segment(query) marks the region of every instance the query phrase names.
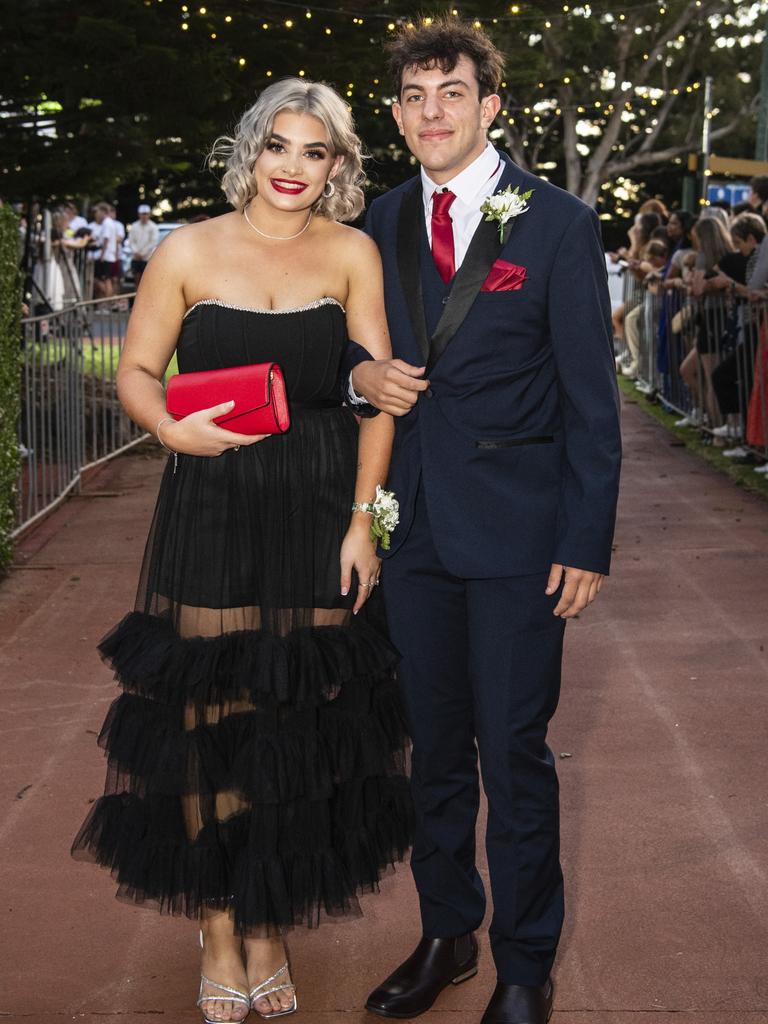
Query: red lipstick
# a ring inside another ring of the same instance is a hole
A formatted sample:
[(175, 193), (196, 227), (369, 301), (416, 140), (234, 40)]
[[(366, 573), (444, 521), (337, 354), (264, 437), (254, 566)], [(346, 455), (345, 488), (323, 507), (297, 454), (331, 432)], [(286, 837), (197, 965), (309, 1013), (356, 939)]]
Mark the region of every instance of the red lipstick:
[(289, 179), (279, 179), (271, 178), (270, 183), (275, 190), (283, 194), (290, 195), (296, 195), (305, 191), (308, 186), (306, 183)]

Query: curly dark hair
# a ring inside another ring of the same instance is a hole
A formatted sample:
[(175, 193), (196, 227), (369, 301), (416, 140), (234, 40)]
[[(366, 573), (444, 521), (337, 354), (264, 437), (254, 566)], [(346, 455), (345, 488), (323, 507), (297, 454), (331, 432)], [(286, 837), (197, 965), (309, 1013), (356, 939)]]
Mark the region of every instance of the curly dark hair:
[(498, 92), (504, 72), (504, 57), (484, 31), (452, 15), (442, 15), (431, 19), (420, 18), (415, 26), (401, 25), (392, 39), (386, 44), (387, 64), (396, 95), (400, 96), (404, 71), (411, 67), (430, 69), (436, 66), (446, 75), (453, 70), (463, 54), (474, 63), (480, 99)]

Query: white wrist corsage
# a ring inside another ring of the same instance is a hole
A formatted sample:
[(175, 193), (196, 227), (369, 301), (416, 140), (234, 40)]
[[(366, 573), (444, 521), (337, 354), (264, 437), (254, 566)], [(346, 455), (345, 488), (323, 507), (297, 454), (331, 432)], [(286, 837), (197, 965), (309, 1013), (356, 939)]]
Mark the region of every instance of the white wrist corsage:
[(354, 511), (362, 511), (370, 514), (372, 518), (369, 534), (372, 541), (379, 541), (383, 550), (390, 550), (390, 535), (399, 523), (399, 503), (396, 499), (393, 491), (386, 491), (377, 485), (376, 494), (374, 502), (355, 502), (352, 507)]
[(495, 221), (499, 222), (499, 233), (500, 241), (504, 242), (504, 230), (507, 222), (526, 212), (529, 208), (528, 201), (533, 193), (533, 189), (521, 194), (518, 185), (513, 191), (510, 186), (488, 197), (480, 207), (480, 212), (486, 214), (485, 221)]

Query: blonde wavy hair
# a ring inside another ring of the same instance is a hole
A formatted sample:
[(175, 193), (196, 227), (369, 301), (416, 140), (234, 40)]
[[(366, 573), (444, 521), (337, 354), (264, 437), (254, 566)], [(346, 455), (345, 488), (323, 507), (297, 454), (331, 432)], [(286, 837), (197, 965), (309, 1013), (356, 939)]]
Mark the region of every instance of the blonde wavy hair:
[(333, 157), (343, 156), (343, 162), (333, 180), (335, 191), (331, 197), (322, 196), (315, 204), (315, 214), (337, 221), (351, 221), (358, 217), (365, 205), (362, 185), (364, 181), (362, 144), (354, 129), (354, 123), (348, 106), (334, 89), (327, 85), (298, 78), (286, 78), (270, 86), (260, 94), (255, 104), (245, 111), (235, 129), (234, 137), (222, 136), (216, 139), (207, 160), (209, 166), (222, 159), (226, 168), (221, 184), (227, 199), (236, 210), (242, 211), (257, 192), (253, 172), (255, 162), (263, 151), (272, 133), (274, 120), (278, 113), (285, 111), (314, 116), (324, 125), (329, 138)]

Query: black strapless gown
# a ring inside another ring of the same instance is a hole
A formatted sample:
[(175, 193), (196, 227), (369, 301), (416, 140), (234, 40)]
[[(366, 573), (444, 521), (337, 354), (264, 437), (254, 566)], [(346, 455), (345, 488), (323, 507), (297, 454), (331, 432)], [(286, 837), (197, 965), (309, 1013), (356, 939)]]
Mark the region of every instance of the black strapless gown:
[(334, 299), (323, 299), (300, 309), (274, 312), (239, 308), (212, 300), (198, 303), (185, 316), (177, 348), (181, 373), (276, 360), (284, 368), (293, 422), (288, 433), (212, 458), (183, 455), (165, 468), (144, 560), (136, 606), (103, 640), (99, 650), (115, 671), (122, 692), (110, 709), (98, 741), (108, 756), (107, 786), (78, 833), (72, 851), (110, 868), (119, 885), (118, 896), (194, 917), (206, 908), (229, 910), (240, 933), (268, 933), (298, 924), (315, 925), (322, 915), (358, 913), (357, 894), (375, 889), (381, 873), (411, 845), (412, 817), (404, 767), (405, 719), (394, 675), (397, 654), (387, 639), (376, 591), (358, 617), (351, 614), (356, 592), (340, 596), (339, 553), (354, 497), (358, 427), (352, 412), (339, 404), (337, 378), (347, 338), (344, 311)]

